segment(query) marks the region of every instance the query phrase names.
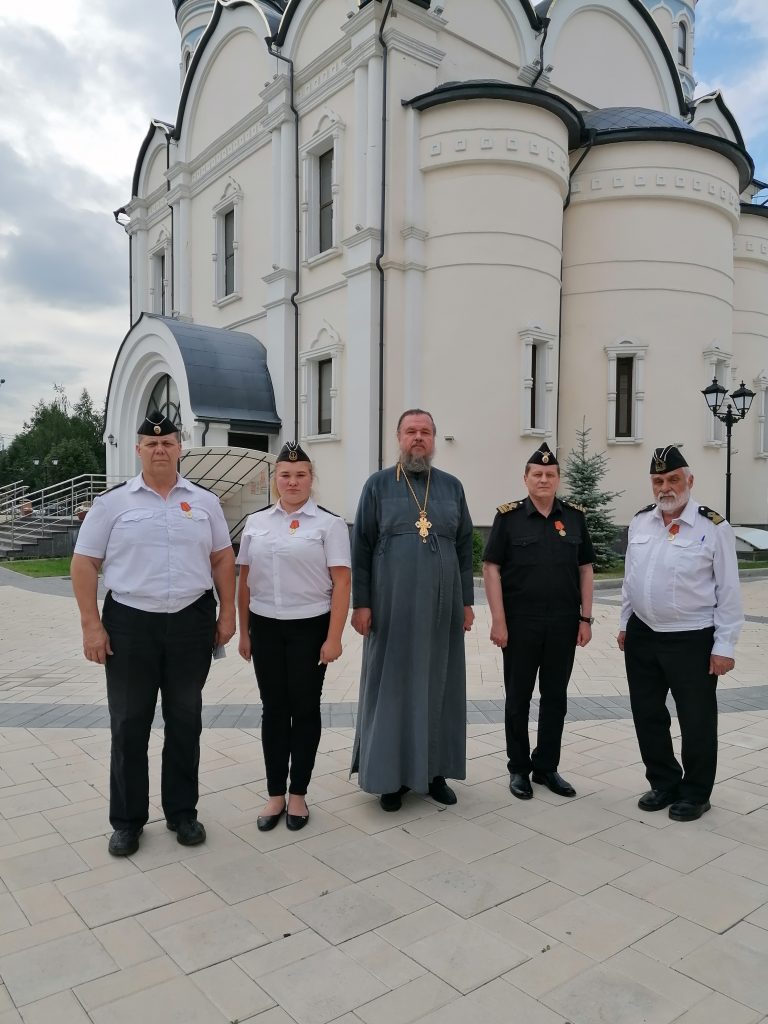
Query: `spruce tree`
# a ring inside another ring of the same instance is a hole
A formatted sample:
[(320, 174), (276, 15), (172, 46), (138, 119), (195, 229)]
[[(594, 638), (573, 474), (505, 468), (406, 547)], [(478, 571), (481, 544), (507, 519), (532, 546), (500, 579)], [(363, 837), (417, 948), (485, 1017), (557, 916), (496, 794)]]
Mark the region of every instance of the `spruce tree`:
[(612, 567), (618, 560), (612, 545), (618, 532), (613, 520), (612, 502), (624, 492), (602, 491), (600, 485), (608, 470), (608, 458), (605, 452), (588, 454), (590, 430), (583, 421), (581, 430), (577, 430), (577, 447), (568, 454), (563, 473), (568, 489), (566, 499), (584, 508), (588, 527), (596, 556), (594, 565), (596, 571), (603, 571)]

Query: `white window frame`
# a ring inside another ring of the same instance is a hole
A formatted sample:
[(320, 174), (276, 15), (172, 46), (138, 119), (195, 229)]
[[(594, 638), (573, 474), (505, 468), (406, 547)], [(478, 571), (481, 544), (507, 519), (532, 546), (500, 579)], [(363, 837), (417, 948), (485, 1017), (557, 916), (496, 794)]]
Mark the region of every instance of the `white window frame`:
[[(340, 419), (341, 367), (341, 358), (344, 348), (340, 337), (333, 327), (326, 322), (308, 350), (300, 354), (300, 364), (302, 388), (299, 398), (301, 409), (301, 438), (314, 444), (329, 441), (337, 441), (341, 439)], [(319, 433), (319, 410), (318, 406), (319, 384), (319, 364), (329, 359), (332, 361), (330, 398), (331, 402), (331, 430), (327, 433)]]
[[(336, 114), (326, 111), (311, 139), (300, 150), (302, 185), (301, 213), (303, 224), (302, 236), (304, 241), (303, 261), (308, 267), (331, 259), (341, 254), (341, 241), (343, 237), (342, 218), (342, 191), (344, 123)], [(320, 157), (333, 150), (332, 201), (332, 246), (320, 252)]]
[[(234, 179), (230, 178), (220, 200), (214, 205), (212, 212), (214, 230), (212, 260), (213, 266), (213, 305), (219, 307), (241, 299), (242, 263), (241, 249), (239, 240), (242, 236), (243, 214), (242, 210), (243, 192), (240, 186)], [(225, 231), (225, 217), (230, 212), (234, 212), (234, 290), (226, 294)]]
[[(607, 444), (630, 445), (643, 443), (644, 437), (645, 362), (648, 343), (640, 343), (630, 338), (622, 338), (613, 344), (604, 347), (608, 362), (607, 418), (606, 429)], [(617, 377), (617, 358), (633, 358), (632, 435), (627, 437), (616, 437)]]
[[(733, 389), (733, 382), (735, 370), (733, 363), (733, 354), (714, 345), (703, 352), (705, 367), (705, 378), (708, 386), (714, 377), (730, 393)], [(719, 418), (714, 416), (710, 411), (706, 411), (705, 447), (722, 447), (726, 445), (726, 426)], [(723, 406), (730, 400), (726, 397)]]
[[(555, 353), (556, 335), (535, 324), (519, 332), (521, 344), (520, 406), (521, 426), (521, 435), (545, 438), (553, 435), (554, 399), (555, 384), (554, 379), (556, 366)], [(531, 424), (531, 392), (534, 386), (534, 380), (532, 374), (532, 361), (534, 348), (536, 352), (536, 399), (538, 424)]]
[(170, 315), (170, 281), (169, 272), (172, 266), (171, 257), (171, 240), (164, 228), (158, 237), (156, 244), (148, 250), (149, 298), (152, 313), (163, 315)]
[(753, 386), (756, 394), (758, 415), (757, 420), (758, 437), (757, 442), (757, 457), (768, 460), (768, 369), (761, 372), (753, 381)]
[[(687, 18), (682, 15), (678, 20), (673, 23), (674, 39), (674, 55), (677, 66), (686, 70), (690, 69), (691, 63), (692, 41), (692, 27)], [(685, 34), (685, 52), (684, 54), (685, 60), (681, 62), (680, 57), (682, 48), (681, 43), (681, 27)]]

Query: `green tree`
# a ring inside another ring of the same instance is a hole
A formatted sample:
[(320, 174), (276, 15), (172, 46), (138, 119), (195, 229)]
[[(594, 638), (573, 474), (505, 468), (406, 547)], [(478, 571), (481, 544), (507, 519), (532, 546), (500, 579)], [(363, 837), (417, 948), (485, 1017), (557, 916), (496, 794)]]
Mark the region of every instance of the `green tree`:
[(583, 421), (581, 430), (577, 430), (577, 447), (568, 454), (563, 474), (568, 487), (566, 499), (583, 507), (596, 556), (595, 568), (598, 572), (610, 568), (617, 562), (617, 556), (612, 546), (617, 534), (617, 529), (613, 521), (612, 502), (624, 492), (601, 491), (600, 485), (608, 470), (608, 458), (605, 452), (589, 454), (589, 437), (591, 430)]
[(54, 384), (54, 398), (48, 401), (40, 400), (35, 406), (32, 415), (5, 451), (0, 454), (0, 486), (21, 479), (31, 491), (83, 473), (105, 473), (105, 449), (102, 440), (102, 413), (95, 406), (87, 390), (83, 391), (75, 404), (71, 406), (63, 386)]

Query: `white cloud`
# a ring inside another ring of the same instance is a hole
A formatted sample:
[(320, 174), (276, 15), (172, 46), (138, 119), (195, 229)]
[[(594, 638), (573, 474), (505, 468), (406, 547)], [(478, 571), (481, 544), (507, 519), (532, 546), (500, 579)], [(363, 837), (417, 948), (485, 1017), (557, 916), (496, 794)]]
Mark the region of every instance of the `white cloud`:
[(179, 37), (169, 0), (38, 0), (30, 4), (4, 5), (0, 18), (0, 257), (0, 376), (7, 379), (0, 392), (0, 433), (8, 444), (40, 398), (50, 398), (52, 382), (65, 383), (71, 398), (86, 386), (97, 403), (104, 399), (113, 359), (128, 324), (126, 235), (114, 223), (111, 212), (128, 199), (135, 158), (152, 116), (174, 118), (178, 95)]

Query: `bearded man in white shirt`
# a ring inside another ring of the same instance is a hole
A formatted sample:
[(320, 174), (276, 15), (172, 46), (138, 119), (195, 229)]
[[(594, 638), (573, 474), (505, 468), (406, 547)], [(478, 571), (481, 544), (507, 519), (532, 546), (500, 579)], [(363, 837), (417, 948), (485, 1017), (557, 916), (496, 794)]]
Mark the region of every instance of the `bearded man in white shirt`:
[[(710, 808), (709, 800), (715, 780), (717, 752), (717, 678), (734, 668), (735, 645), (744, 620), (733, 531), (722, 516), (691, 498), (694, 476), (679, 449), (671, 445), (655, 450), (651, 463), (651, 485), (656, 502), (638, 511), (629, 527), (618, 646), (624, 653), (634, 723), (650, 789), (637, 803), (645, 812), (669, 808), (669, 817), (679, 821), (695, 820)], [(670, 690), (677, 710), (682, 742), (681, 766), (674, 754), (666, 698)]]

